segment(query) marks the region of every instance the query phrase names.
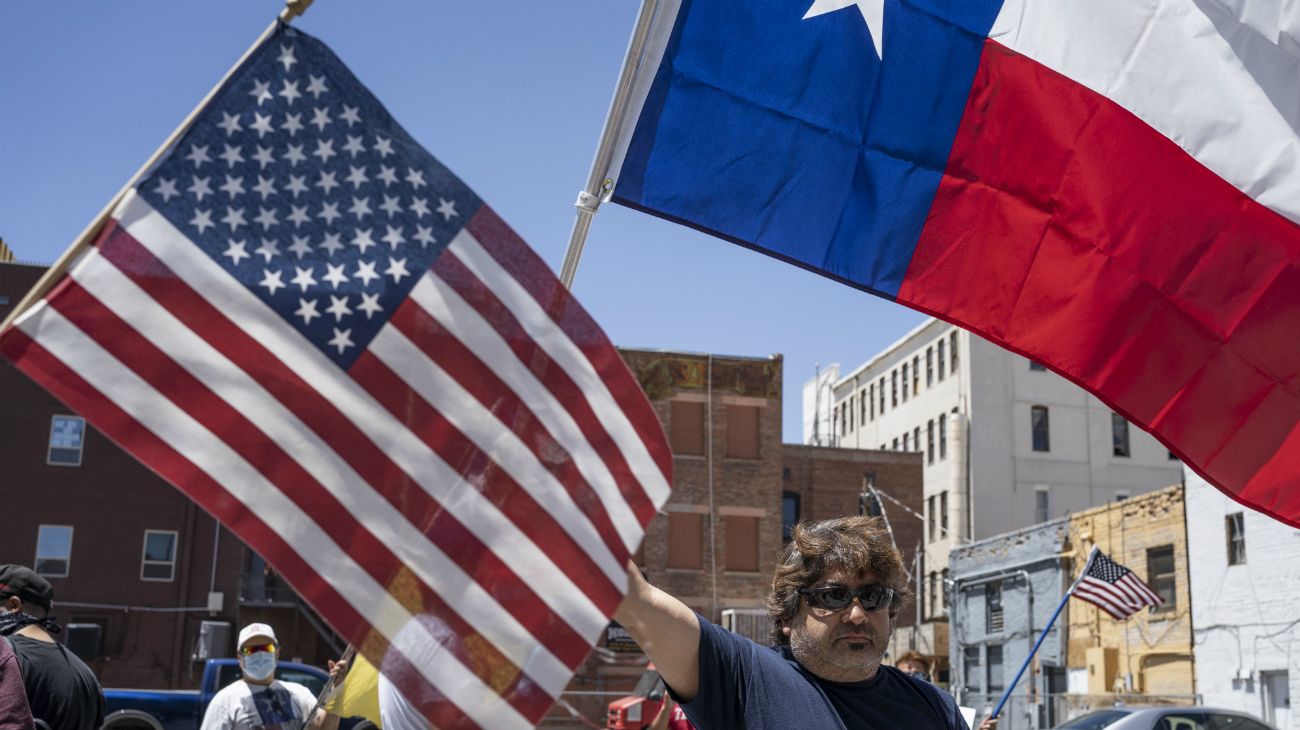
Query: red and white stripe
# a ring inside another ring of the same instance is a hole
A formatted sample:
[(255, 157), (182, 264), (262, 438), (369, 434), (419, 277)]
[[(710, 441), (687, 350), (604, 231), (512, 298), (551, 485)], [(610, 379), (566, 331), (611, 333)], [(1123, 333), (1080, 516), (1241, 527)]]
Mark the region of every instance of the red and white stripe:
[(343, 372), (141, 199), (130, 194), (114, 214), (115, 222), (51, 292), (0, 338), (0, 349), (25, 372), (205, 507), (276, 565), (329, 622), (371, 658), (440, 727), (532, 727), (545, 714), (608, 621), (626, 589), (625, 562), (668, 493), (670, 458), (654, 413), (611, 345), (538, 260), (485, 206), (457, 238), (350, 370)]
[(1113, 584), (1099, 579), (1085, 576), (1074, 589), (1074, 595), (1096, 605), (1115, 618), (1121, 620), (1125, 619), (1146, 607), (1162, 605), (1165, 601), (1130, 572)]

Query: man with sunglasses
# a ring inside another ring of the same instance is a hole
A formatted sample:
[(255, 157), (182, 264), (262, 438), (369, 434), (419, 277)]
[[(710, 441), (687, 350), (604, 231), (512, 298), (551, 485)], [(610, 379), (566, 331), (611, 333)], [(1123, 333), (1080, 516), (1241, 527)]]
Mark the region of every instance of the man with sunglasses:
[(933, 685), (881, 664), (896, 618), (908, 598), (906, 571), (881, 519), (869, 517), (848, 517), (798, 524), (776, 567), (767, 609), (773, 621), (773, 647), (766, 648), (714, 625), (668, 594), (648, 584), (633, 565), (630, 571), (628, 596), (614, 616), (641, 645), (696, 728), (759, 729), (795, 727), (968, 730), (952, 697)]
[[(279, 646), (273, 629), (268, 624), (254, 623), (246, 626), (240, 631), (237, 651), (242, 677), (219, 691), (208, 705), (200, 730), (337, 730), (339, 717), (317, 708), (316, 696), (303, 685), (276, 679), (275, 674), (279, 652)], [(343, 662), (330, 662), (331, 679), (346, 670)]]

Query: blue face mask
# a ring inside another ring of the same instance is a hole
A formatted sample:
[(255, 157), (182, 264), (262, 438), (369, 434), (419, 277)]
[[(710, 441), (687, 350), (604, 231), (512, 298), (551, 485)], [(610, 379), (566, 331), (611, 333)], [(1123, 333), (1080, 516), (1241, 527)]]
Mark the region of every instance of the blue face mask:
[(263, 681), (273, 676), (275, 671), (277, 662), (275, 654), (271, 652), (259, 652), (243, 657), (241, 663), (245, 677), (255, 681)]

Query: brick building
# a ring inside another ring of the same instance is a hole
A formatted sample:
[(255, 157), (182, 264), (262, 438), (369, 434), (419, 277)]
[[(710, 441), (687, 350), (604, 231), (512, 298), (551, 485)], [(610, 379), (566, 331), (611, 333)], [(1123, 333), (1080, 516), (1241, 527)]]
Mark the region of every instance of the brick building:
[[(109, 687), (177, 688), (198, 686), (201, 655), (230, 656), (238, 627), (254, 620), (274, 624), (287, 656), (322, 665), (341, 648), (330, 631), (246, 546), (174, 488), (146, 469), (0, 357), (0, 420), (4, 425), (0, 446), (0, 504), (9, 505), (5, 529), (0, 531), (0, 563), (28, 564), (44, 574), (55, 588), (57, 620), (73, 627), (63, 634)], [(44, 271), (43, 267), (0, 262), (0, 315), (2, 319)], [(205, 650), (198, 639), (206, 621), (211, 642)]]

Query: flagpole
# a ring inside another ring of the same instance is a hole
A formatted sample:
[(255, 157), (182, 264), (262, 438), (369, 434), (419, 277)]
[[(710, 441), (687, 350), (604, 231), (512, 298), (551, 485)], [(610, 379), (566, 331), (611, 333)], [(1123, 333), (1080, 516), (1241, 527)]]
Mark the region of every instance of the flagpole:
[(659, 6), (659, 0), (643, 0), (638, 19), (629, 42), (628, 48), (585, 188), (579, 192), (575, 205), (577, 214), (559, 276), (560, 281), (567, 290), (571, 287), (593, 217), (604, 197), (611, 192), (612, 182), (608, 175), (618, 131), (621, 127), (631, 94), (633, 78), (640, 64), (653, 19)]
[(1015, 677), (1004, 691), (990, 718), (997, 718), (1011, 694), (1049, 633), (1055, 622), (1079, 583), (1086, 574), (1099, 551), (1098, 547), (1094, 545), (1087, 561), (1083, 569), (1065, 593)]
[(280, 23), (288, 23), (305, 12), (314, 0), (286, 0), (285, 7), (277, 17), (179, 125), (82, 231), (70, 246), (42, 276), (0, 323), (0, 331), (7, 329), (20, 316), (46, 294), (77, 258), (88, 249), (116, 206), (137, 183), (172, 147), (191, 126), (210, 101), (234, 73), (274, 32)]

